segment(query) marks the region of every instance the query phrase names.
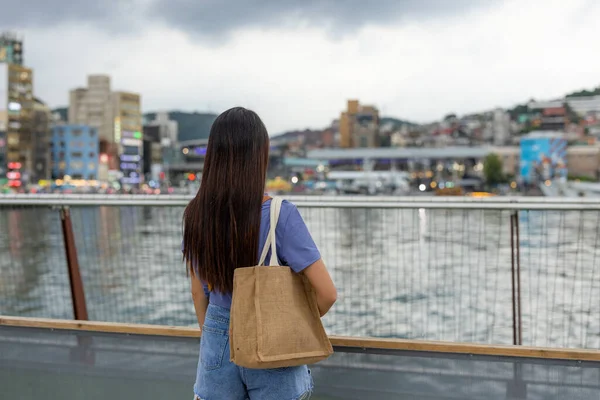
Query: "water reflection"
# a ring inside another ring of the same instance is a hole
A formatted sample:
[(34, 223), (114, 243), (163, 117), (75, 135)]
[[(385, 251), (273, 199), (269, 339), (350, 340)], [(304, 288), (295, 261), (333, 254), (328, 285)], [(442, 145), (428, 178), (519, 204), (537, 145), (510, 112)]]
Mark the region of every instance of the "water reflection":
[[(500, 343), (512, 343), (510, 226), (509, 211), (397, 209), (306, 208), (300, 209), (339, 289), (339, 301), (324, 321), (330, 333)], [(193, 325), (194, 315), (180, 249), (182, 207), (76, 207), (71, 210), (73, 225), (90, 317), (98, 320)], [(600, 346), (600, 304), (599, 213), (520, 212), (519, 216), (524, 334), (528, 345)], [(0, 214), (0, 314), (33, 315), (51, 317), (72, 317), (59, 211), (46, 208), (4, 209)]]

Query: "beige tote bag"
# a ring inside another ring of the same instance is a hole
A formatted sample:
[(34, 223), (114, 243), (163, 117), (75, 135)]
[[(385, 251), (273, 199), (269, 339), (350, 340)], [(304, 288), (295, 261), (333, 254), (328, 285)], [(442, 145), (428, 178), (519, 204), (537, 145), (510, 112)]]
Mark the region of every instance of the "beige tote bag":
[[(270, 213), (270, 229), (257, 266), (235, 269), (230, 320), (230, 360), (237, 365), (248, 368), (265, 369), (295, 366), (315, 363), (331, 356), (333, 350), (320, 319), (315, 292), (307, 278), (302, 274), (295, 274), (290, 267), (279, 266), (276, 249), (276, 236), (275, 232), (281, 208), (282, 199), (276, 197), (271, 200)], [(263, 266), (269, 247), (271, 251), (269, 266)]]

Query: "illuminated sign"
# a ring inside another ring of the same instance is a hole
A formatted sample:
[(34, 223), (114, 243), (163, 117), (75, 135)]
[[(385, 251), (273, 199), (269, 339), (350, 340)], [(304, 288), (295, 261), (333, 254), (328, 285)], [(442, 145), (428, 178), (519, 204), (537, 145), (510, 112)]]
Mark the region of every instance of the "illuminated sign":
[(133, 146), (138, 147), (142, 145), (142, 141), (138, 139), (131, 139), (125, 138), (121, 140), (121, 143), (126, 146)]
[(138, 131), (131, 131), (123, 130), (121, 133), (123, 138), (130, 138), (142, 140), (142, 133)]
[(121, 155), (120, 158), (123, 161), (131, 161), (135, 162), (140, 161), (141, 157), (138, 155)]
[(121, 127), (120, 118), (118, 117), (116, 117), (114, 121), (114, 137), (116, 142), (120, 142), (121, 140)]
[(122, 170), (131, 169), (137, 169), (139, 166), (139, 164), (133, 163), (121, 163), (120, 166)]

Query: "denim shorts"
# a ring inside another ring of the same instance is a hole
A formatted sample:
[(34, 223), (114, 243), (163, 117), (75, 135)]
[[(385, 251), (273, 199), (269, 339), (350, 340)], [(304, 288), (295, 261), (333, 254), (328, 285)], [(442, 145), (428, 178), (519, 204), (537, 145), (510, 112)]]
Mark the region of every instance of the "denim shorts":
[(207, 311), (200, 344), (200, 351), (196, 381), (194, 388), (195, 399), (206, 400), (300, 400), (309, 399), (313, 388), (313, 382), (309, 369), (305, 366), (259, 370), (240, 367), (230, 362), (229, 331), (229, 309), (210, 304)]

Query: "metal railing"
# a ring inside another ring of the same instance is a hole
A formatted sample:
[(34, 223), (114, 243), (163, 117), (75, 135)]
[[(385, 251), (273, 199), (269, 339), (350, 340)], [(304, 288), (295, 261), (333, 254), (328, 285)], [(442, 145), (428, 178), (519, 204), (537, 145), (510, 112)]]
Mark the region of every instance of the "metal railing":
[[(338, 287), (339, 301), (324, 320), (329, 334), (540, 346), (600, 348), (600, 203), (589, 199), (506, 198), (463, 198), (339, 197), (288, 197), (298, 206)], [(74, 318), (72, 279), (68, 279), (73, 263), (70, 247), (74, 247), (83, 283), (88, 316), (91, 320), (178, 325), (192, 325), (195, 321), (188, 283), (181, 257), (181, 216), (190, 196), (44, 196), (0, 196), (0, 314), (60, 318)], [(65, 208), (72, 228), (72, 244), (65, 240)]]

